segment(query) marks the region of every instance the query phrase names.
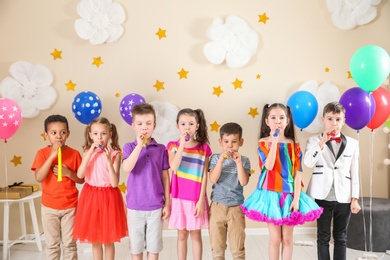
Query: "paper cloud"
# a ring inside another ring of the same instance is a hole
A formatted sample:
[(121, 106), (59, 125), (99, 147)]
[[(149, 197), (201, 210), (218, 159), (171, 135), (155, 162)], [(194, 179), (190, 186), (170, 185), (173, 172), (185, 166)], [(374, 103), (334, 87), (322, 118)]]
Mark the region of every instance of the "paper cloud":
[(353, 0), (355, 1), (347, 0), (326, 0), (328, 11), (332, 14), (331, 19), (334, 25), (338, 28), (344, 30), (349, 30), (354, 28), (359, 25), (363, 25), (368, 23), (372, 21), (377, 15), (377, 5), (382, 1), (378, 0)]
[(118, 3), (112, 3), (112, 0), (80, 0), (77, 6), (77, 12), (81, 18), (75, 21), (75, 28), (76, 32), (81, 39), (88, 40), (91, 44), (96, 45), (115, 42), (121, 37), (124, 32), (124, 28), (121, 24), (125, 21), (126, 17), (123, 7)]
[(210, 28), (208, 29), (207, 34), (210, 40), (204, 47), (204, 55), (206, 56), (207, 60), (214, 64), (221, 64), (226, 60), (227, 66), (231, 68), (239, 68), (245, 66), (256, 52), (258, 44), (258, 33), (251, 29), (245, 20), (235, 15), (228, 15), (224, 24), (222, 18), (216, 18)]
[(17, 61), (12, 64), (9, 71), (11, 75), (3, 79), (3, 80), (0, 84), (0, 92), (2, 97), (11, 99), (19, 105), (22, 111), (22, 116), (26, 118), (31, 118), (37, 116), (41, 110), (49, 109), (53, 105), (57, 98), (57, 94), (55, 90), (51, 85), (53, 81), (53, 76), (50, 70), (42, 64), (34, 64), (24, 61)]
[(177, 128), (176, 118), (179, 111), (178, 107), (169, 103), (158, 101), (153, 101), (149, 103), (154, 107), (156, 114), (156, 127), (153, 133), (153, 138), (155, 138), (157, 142), (166, 145), (170, 141), (178, 140), (180, 134)]

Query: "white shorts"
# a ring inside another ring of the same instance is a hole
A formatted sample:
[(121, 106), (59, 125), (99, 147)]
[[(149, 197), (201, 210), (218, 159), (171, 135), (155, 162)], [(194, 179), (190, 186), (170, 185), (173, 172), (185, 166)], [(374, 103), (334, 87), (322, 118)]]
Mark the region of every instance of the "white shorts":
[(131, 254), (136, 255), (141, 253), (145, 250), (150, 253), (157, 254), (161, 252), (163, 248), (163, 244), (162, 233), (163, 229), (162, 208), (155, 210), (149, 211), (135, 210), (127, 209), (127, 218), (129, 233), (130, 250)]

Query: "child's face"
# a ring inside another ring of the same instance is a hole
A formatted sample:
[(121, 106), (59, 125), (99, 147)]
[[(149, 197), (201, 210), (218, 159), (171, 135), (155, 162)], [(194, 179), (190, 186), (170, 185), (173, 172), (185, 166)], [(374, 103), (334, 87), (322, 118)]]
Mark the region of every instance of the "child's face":
[(236, 152), (238, 152), (239, 148), (239, 147), (243, 145), (243, 138), (239, 139), (239, 134), (229, 134), (231, 135), (224, 134), (222, 137), (222, 139), (219, 139), (220, 146), (222, 147), (223, 151)]
[(104, 147), (106, 147), (110, 139), (111, 139), (112, 133), (109, 128), (108, 125), (104, 124), (97, 123), (93, 123), (91, 126), (89, 135), (93, 142), (103, 146)]
[(59, 148), (64, 146), (67, 139), (69, 137), (70, 131), (67, 130), (67, 126), (66, 123), (62, 122), (53, 122), (48, 124), (47, 128), (47, 132), (45, 132), (45, 136), (49, 141), (52, 145), (56, 144)]
[(324, 126), (326, 132), (331, 135), (337, 135), (341, 132), (342, 126), (343, 126), (345, 122), (345, 118), (344, 113), (337, 113), (329, 112), (325, 114), (325, 115), (322, 119)]
[(177, 126), (179, 131), (181, 134), (186, 133), (188, 133), (192, 138), (199, 127), (199, 125), (196, 121), (196, 119), (195, 117), (190, 115), (182, 114), (179, 118)]
[(153, 114), (140, 114), (134, 116), (132, 124), (132, 128), (133, 128), (137, 135), (141, 135), (148, 138), (151, 137), (155, 128), (155, 119)]
[(280, 129), (280, 131), (283, 131), (285, 129), (289, 122), (289, 120), (286, 115), (284, 110), (278, 106), (270, 111), (268, 116), (265, 120), (266, 123), (268, 127), (270, 127), (271, 130)]

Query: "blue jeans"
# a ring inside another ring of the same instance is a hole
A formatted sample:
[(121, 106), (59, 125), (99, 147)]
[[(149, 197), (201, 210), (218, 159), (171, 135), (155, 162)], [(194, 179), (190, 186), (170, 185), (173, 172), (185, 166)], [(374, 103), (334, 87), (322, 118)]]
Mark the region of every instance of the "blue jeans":
[(331, 233), (331, 229), (332, 217), (333, 219), (333, 233), (334, 245), (333, 260), (346, 260), (347, 231), (348, 226), (351, 214), (350, 207), (350, 203), (339, 203), (336, 201), (331, 201), (319, 200), (315, 199), (316, 203), (323, 208), (323, 212), (320, 217), (317, 221), (317, 255), (319, 260), (330, 260), (329, 245), (330, 237)]

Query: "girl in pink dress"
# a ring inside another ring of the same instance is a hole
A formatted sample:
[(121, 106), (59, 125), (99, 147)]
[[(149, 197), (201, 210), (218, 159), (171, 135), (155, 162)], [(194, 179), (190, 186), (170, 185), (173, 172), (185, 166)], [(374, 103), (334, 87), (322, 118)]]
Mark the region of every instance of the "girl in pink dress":
[[(81, 242), (91, 243), (93, 255), (94, 259), (103, 259), (103, 244), (105, 259), (115, 259), (115, 247), (114, 242), (119, 242), (120, 239), (127, 236), (127, 223), (124, 203), (122, 195), (118, 187), (120, 168), (120, 148), (118, 144), (118, 137), (115, 125), (110, 123), (106, 118), (100, 117), (95, 119), (86, 127), (85, 136), (84, 151), (81, 164), (76, 175), (80, 178), (85, 178), (85, 183), (80, 196), (76, 213), (73, 237)], [(111, 140), (110, 146), (107, 144)]]

